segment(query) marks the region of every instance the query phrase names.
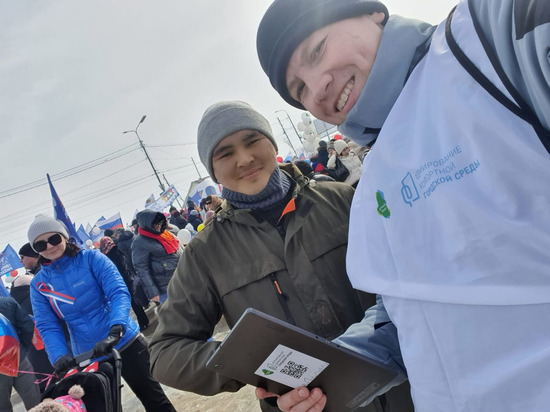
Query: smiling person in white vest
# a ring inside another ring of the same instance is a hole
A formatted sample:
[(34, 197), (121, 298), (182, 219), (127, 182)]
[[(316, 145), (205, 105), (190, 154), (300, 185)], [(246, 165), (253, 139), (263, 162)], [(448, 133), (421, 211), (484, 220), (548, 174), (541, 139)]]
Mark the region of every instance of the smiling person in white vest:
[[(395, 336), (385, 336), (387, 343), (398, 339), (417, 411), (471, 412), (482, 411), (546, 411), (550, 402), (550, 274), (550, 152), (550, 1), (461, 0), (448, 19), (437, 26), (393, 15), (379, 1), (343, 0), (276, 0), (265, 14), (259, 26), (257, 44), (259, 60), (273, 87), (290, 105), (310, 111), (316, 118), (339, 125), (340, 131), (362, 145), (372, 146), (352, 206), (347, 260), (348, 274), (355, 288), (382, 295), (379, 306), (367, 312), (364, 322), (352, 326), (338, 341), (345, 346), (384, 360), (391, 359), (391, 350), (380, 355), (380, 339), (373, 324), (385, 319), (398, 327)], [(277, 404), (284, 412), (321, 411), (326, 400), (320, 389), (299, 388), (280, 397)], [(259, 398), (268, 394), (257, 388)]]

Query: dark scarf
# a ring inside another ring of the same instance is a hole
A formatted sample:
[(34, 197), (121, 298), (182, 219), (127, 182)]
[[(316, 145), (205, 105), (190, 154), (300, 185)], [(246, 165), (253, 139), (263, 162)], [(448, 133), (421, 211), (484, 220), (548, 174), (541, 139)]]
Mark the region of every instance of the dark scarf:
[(240, 209), (260, 210), (267, 209), (284, 199), (292, 186), (292, 181), (288, 176), (277, 167), (276, 166), (265, 188), (259, 193), (255, 195), (248, 195), (232, 191), (224, 187), (222, 191), (222, 195), (233, 207)]

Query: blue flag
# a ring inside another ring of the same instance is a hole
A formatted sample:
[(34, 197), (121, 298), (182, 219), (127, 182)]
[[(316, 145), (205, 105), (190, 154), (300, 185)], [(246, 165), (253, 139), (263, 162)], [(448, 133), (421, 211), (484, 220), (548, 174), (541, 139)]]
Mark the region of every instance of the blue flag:
[(15, 251), (9, 243), (4, 250), (0, 254), (0, 275), (6, 274), (23, 266), (21, 263), (19, 255)]
[(0, 276), (0, 296), (7, 297), (11, 296), (10, 295), (10, 294), (3, 282), (2, 278)]
[(47, 177), (51, 192), (53, 205), (54, 209), (54, 217), (58, 220), (64, 223), (68, 231), (70, 238), (72, 238), (80, 245), (84, 244), (83, 243), (76, 231), (75, 227), (72, 223), (63, 205), (52, 184), (49, 174), (47, 174)]

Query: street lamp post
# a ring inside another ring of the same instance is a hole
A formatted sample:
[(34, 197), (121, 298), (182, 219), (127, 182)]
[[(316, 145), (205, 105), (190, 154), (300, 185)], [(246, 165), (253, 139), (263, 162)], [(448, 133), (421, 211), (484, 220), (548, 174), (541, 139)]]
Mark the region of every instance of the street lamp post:
[(303, 143), (301, 136), (296, 128), (287, 111), (283, 109), (279, 110), (276, 110), (275, 113), (279, 112), (283, 112), (285, 113), (293, 128), (296, 134), (297, 135), (300, 142)]
[(137, 131), (140, 125), (142, 124), (146, 117), (146, 115), (143, 115), (143, 116), (137, 125), (135, 129), (131, 130), (127, 130), (123, 132), (123, 134), (130, 133), (130, 132), (135, 133), (137, 137), (141, 147), (145, 153), (146, 157), (150, 164), (159, 183), (160, 187), (163, 192), (165, 191), (165, 187), (162, 182), (155, 167), (154, 166), (152, 161), (143, 143), (143, 142), (139, 136), (138, 131)]
[(297, 157), (298, 155), (285, 129), (282, 124), (281, 120), (277, 117), (277, 119), (282, 129), (284, 134), (286, 137), (289, 144), (294, 152), (294, 153)]

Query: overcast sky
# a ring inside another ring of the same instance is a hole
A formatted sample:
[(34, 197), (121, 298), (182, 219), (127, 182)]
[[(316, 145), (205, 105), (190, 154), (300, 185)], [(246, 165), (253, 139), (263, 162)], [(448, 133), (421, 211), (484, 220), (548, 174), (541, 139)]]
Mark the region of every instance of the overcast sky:
[[(191, 181), (207, 175), (198, 158), (195, 142), (197, 126), (204, 109), (216, 101), (234, 99), (247, 101), (269, 119), (274, 129), (283, 157), (290, 151), (278, 122), (279, 117), (295, 146), (299, 144), (287, 115), (297, 124), (301, 113), (284, 102), (272, 89), (257, 60), (255, 44), (257, 26), (271, 0), (210, 0), (188, 1), (101, 0), (97, 1), (52, 0), (48, 1), (0, 0), (0, 139), (2, 158), (0, 180), (0, 252), (9, 243), (17, 250), (25, 242), (28, 226), (38, 213), (53, 214), (50, 192), (46, 182), (46, 172), (52, 176), (54, 185), (72, 220), (78, 225), (94, 224), (100, 216), (108, 217), (120, 211), (125, 224), (129, 223), (136, 209), (142, 210), (146, 198), (161, 191), (134, 133), (122, 134), (124, 130), (134, 129), (143, 115), (148, 116), (138, 130), (157, 169), (185, 196)], [(435, 24), (445, 18), (456, 0), (385, 0), (389, 12), (422, 19)]]

